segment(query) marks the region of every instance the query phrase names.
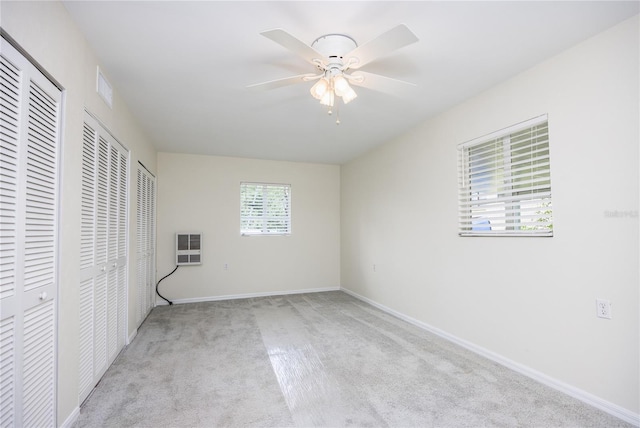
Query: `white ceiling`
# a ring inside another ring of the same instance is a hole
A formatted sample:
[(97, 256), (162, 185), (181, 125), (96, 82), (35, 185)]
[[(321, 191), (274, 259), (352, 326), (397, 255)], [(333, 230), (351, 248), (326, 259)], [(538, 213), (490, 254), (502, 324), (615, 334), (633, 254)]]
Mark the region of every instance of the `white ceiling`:
[[(67, 1), (63, 2), (104, 66), (105, 74), (160, 151), (339, 164), (389, 140), (434, 115), (639, 12), (639, 2), (589, 1), (482, 2), (436, 1), (367, 1), (345, 2), (321, 1)], [(310, 64), (258, 33), (267, 29), (282, 28), (309, 44), (324, 33), (345, 33), (362, 44), (400, 23), (406, 24), (421, 40), (364, 66), (363, 70), (415, 83), (416, 89), (400, 98), (357, 87), (358, 99), (340, 108), (340, 126), (308, 92), (310, 82), (264, 92), (247, 90), (246, 85), (315, 71)]]

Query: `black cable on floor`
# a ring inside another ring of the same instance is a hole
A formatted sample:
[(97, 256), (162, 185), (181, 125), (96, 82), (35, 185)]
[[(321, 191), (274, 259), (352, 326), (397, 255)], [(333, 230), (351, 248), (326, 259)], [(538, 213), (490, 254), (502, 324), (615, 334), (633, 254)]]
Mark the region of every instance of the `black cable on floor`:
[(173, 271), (166, 275), (157, 282), (156, 287), (156, 291), (157, 295), (163, 299), (168, 302), (169, 306), (170, 305), (174, 304), (159, 293), (158, 287), (161, 281), (163, 280), (174, 273), (179, 267), (179, 265), (177, 265)]

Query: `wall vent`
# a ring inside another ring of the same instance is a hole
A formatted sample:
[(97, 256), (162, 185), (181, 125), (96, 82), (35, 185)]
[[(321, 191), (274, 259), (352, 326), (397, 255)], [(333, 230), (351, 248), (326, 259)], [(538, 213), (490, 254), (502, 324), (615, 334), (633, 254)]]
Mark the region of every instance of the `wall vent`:
[(181, 266), (188, 265), (201, 265), (202, 233), (176, 233), (176, 264)]
[(110, 84), (98, 66), (97, 73), (97, 86), (96, 88), (98, 93), (109, 107), (112, 108), (113, 96), (113, 92), (111, 84)]

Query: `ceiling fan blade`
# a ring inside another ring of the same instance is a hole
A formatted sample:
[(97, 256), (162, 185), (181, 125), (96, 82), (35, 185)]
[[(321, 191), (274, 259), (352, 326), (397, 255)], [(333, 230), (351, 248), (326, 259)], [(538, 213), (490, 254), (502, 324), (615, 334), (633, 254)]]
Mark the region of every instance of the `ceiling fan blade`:
[(353, 85), (381, 92), (388, 94), (401, 96), (410, 94), (417, 85), (412, 83), (362, 71), (357, 71), (348, 76), (347, 75), (349, 83)]
[(350, 64), (348, 68), (357, 69), (370, 62), (393, 51), (418, 41), (417, 37), (405, 24), (400, 24), (350, 52), (343, 57), (345, 64)]
[(311, 80), (317, 76), (313, 74), (301, 74), (303, 75), (298, 75), (280, 79), (249, 85), (245, 88), (256, 90), (269, 90), (278, 88), (294, 84), (305, 82)]
[(318, 65), (318, 61), (327, 64), (327, 60), (317, 51), (294, 36), (282, 29), (278, 28), (276, 29), (269, 30), (259, 33), (262, 35), (272, 40), (306, 60), (308, 62), (314, 65)]

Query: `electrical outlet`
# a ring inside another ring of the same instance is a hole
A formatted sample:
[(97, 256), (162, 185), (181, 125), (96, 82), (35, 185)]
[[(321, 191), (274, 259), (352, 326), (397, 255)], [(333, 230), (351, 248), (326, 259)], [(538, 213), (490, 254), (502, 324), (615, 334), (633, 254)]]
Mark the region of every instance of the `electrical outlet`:
[(228, 263), (224, 263), (223, 268), (226, 272), (229, 268), (229, 267)]
[(376, 264), (373, 264), (373, 272), (376, 272)]
[(599, 318), (610, 319), (612, 318), (611, 311), (611, 305), (610, 301), (602, 299), (596, 299), (597, 315)]

